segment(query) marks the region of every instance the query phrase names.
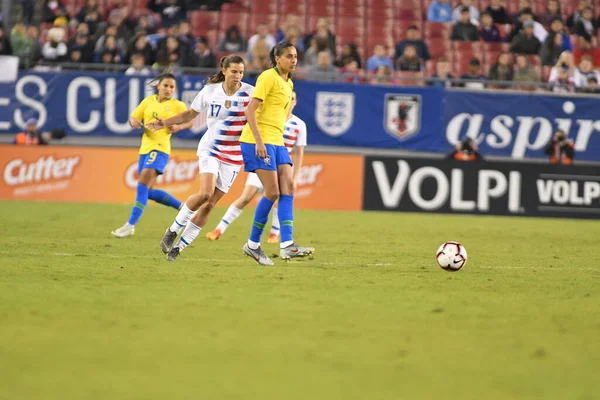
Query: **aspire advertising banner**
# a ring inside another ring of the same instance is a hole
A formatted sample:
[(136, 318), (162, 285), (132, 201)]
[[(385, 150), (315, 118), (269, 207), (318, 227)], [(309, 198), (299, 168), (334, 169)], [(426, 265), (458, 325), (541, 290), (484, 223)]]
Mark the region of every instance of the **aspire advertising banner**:
[(546, 165), (523, 163), (475, 163), (450, 160), (430, 160), (417, 158), (365, 157), (365, 177), (363, 202), (365, 210), (384, 210), (397, 211), (477, 214), (558, 217), (585, 218), (600, 218), (600, 173), (599, 167)]

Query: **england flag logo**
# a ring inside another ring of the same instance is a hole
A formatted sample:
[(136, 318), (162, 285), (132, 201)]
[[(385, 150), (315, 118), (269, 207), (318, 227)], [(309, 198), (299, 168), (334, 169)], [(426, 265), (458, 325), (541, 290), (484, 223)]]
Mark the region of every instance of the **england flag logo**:
[(319, 128), (326, 134), (333, 137), (340, 136), (347, 132), (353, 123), (354, 113), (354, 93), (326, 92), (318, 92), (316, 96), (316, 121)]

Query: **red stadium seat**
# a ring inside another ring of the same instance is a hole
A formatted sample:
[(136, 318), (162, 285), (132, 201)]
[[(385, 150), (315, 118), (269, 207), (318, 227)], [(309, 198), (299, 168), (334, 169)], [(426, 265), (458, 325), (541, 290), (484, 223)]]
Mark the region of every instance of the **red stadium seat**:
[(249, 7), (252, 14), (253, 13), (270, 14), (278, 12), (278, 2), (271, 0), (252, 0)]
[(189, 13), (190, 20), (192, 28), (192, 34), (197, 37), (198, 36), (205, 36), (207, 32), (218, 29), (219, 17), (219, 13), (215, 12), (198, 11), (194, 11)]
[(256, 33), (256, 29), (259, 23), (266, 22), (269, 28), (269, 32), (274, 35), (277, 31), (277, 14), (257, 14), (253, 13), (249, 15), (248, 38)]
[(244, 11), (238, 11), (236, 12), (221, 12), (220, 19), (219, 29), (220, 33), (223, 33), (233, 25), (237, 25), (246, 41), (249, 37), (248, 26), (248, 13)]
[(452, 27), (451, 24), (445, 23), (433, 23), (429, 22), (424, 25), (423, 36), (425, 39), (434, 38), (449, 38), (450, 36)]

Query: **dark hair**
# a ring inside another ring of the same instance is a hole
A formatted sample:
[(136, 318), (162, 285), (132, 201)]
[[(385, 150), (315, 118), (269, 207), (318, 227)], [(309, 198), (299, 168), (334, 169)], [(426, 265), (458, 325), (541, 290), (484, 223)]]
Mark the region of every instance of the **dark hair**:
[(219, 71), (207, 79), (206, 84), (212, 84), (219, 83), (225, 81), (225, 77), (222, 70), (229, 68), (231, 64), (235, 64), (237, 63), (245, 65), (244, 59), (237, 55), (229, 55), (221, 58), (219, 65)]
[(481, 64), (479, 59), (475, 57), (470, 60), (469, 65), (478, 66), (482, 65)]
[(171, 72), (167, 71), (159, 75), (153, 79), (148, 83), (156, 89), (164, 79), (172, 79), (176, 81), (176, 77)]
[(287, 41), (283, 41), (281, 42), (280, 42), (271, 49), (269, 56), (270, 59), (273, 67), (277, 66), (276, 57), (281, 56), (286, 49), (290, 47), (295, 47), (293, 44)]

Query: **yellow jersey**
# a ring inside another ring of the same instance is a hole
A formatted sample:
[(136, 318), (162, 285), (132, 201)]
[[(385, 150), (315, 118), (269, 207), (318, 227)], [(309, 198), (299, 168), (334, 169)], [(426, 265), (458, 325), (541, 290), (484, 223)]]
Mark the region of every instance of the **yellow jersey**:
[[(258, 78), (253, 92), (251, 97), (262, 100), (262, 103), (256, 112), (258, 126), (261, 137), (264, 143), (273, 145), (284, 146), (284, 141), (283, 134), (291, 103), (293, 88), (293, 83), (291, 79), (284, 81), (276, 68), (272, 68), (261, 73)], [(240, 142), (255, 144), (255, 140), (248, 123), (244, 127), (240, 138)]]
[(170, 142), (171, 134), (166, 128), (156, 131), (153, 133), (145, 126), (150, 122), (160, 117), (162, 119), (168, 119), (187, 110), (185, 103), (173, 98), (167, 100), (162, 102), (158, 102), (158, 95), (153, 95), (144, 99), (132, 113), (132, 117), (144, 123), (144, 129), (139, 154), (146, 154), (152, 151), (159, 151), (167, 154), (171, 154), (171, 146)]

